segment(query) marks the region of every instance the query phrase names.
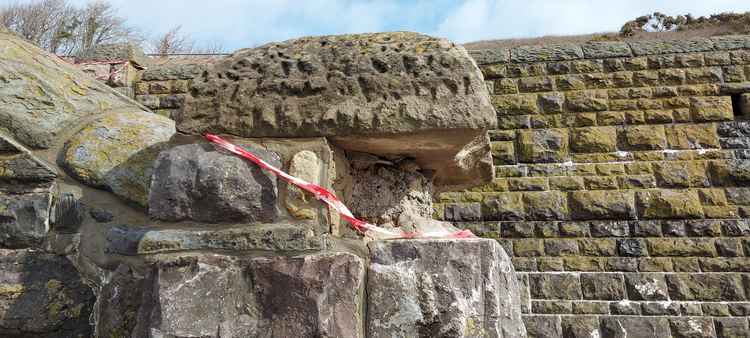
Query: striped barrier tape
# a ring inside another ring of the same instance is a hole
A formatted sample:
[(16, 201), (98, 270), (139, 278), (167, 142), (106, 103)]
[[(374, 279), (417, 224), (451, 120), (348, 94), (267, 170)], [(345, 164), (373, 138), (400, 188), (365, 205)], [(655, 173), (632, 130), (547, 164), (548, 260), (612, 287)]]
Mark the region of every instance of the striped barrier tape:
[(461, 230), (453, 232), (447, 230), (426, 232), (406, 232), (396, 228), (387, 228), (379, 227), (356, 218), (348, 208), (330, 191), (320, 186), (290, 175), (283, 171), (271, 165), (243, 148), (232, 143), (216, 135), (210, 134), (205, 134), (204, 137), (215, 145), (252, 162), (264, 169), (270, 171), (274, 174), (299, 188), (311, 193), (318, 199), (337, 211), (355, 230), (367, 236), (369, 231), (381, 238), (393, 239), (404, 238), (472, 238), (476, 236), (469, 230)]

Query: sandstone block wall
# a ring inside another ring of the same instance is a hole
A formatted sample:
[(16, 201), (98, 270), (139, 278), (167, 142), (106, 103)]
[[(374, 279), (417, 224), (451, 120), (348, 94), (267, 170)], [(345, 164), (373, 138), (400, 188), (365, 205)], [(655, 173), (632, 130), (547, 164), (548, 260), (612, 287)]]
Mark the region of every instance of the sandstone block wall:
[(183, 103), (194, 78), (201, 74), (206, 66), (201, 64), (171, 64), (157, 66), (144, 70), (134, 84), (133, 92), (137, 101), (157, 113), (164, 116), (171, 118), (174, 111), (181, 107)]
[(501, 242), (513, 260), (522, 285), (526, 286), (524, 305), (526, 327), (530, 337), (613, 337), (617, 336), (650, 337), (737, 337), (747, 333), (750, 307), (750, 167), (750, 113), (750, 36), (734, 36), (669, 42), (600, 42), (581, 45), (535, 46), (472, 52), (491, 91), (499, 128), (490, 132), (497, 179), (485, 186), (463, 191), (440, 194), (434, 216)]

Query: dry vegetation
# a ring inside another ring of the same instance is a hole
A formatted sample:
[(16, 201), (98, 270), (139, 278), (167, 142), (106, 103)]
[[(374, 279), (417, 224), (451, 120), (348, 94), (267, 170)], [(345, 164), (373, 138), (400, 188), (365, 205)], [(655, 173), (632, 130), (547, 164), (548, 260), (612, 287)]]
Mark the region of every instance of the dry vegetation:
[(547, 36), (532, 38), (505, 39), (476, 41), (464, 44), (466, 48), (472, 50), (502, 48), (510, 48), (529, 45), (560, 44), (573, 43), (577, 44), (592, 41), (628, 41), (651, 40), (678, 40), (699, 37), (706, 37), (737, 34), (750, 34), (750, 12), (744, 13), (725, 13), (717, 14), (706, 17), (693, 18), (689, 15), (672, 17), (657, 13), (637, 18), (624, 24), (620, 32), (613, 32), (563, 36)]

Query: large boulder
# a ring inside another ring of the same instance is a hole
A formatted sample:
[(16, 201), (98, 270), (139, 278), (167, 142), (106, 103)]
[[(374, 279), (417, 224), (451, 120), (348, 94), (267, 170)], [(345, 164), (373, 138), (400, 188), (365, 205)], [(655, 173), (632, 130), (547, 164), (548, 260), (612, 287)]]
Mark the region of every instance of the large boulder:
[(434, 171), (437, 185), (477, 184), (492, 178), (492, 167), (486, 130), (496, 126), (496, 116), (481, 74), (474, 62), (462, 47), (446, 40), (408, 32), (353, 35), (308, 37), (241, 50), (212, 66), (194, 81), (194, 85), (181, 110), (174, 115), (180, 132), (191, 134), (221, 133), (244, 137), (302, 137), (327, 136), (344, 149), (389, 156), (413, 156), (422, 168)]
[(523, 337), (526, 333), (521, 316), (519, 285), (510, 260), (497, 241), (486, 239), (445, 240), (412, 240), (374, 241), (369, 244), (371, 263), (368, 270), (367, 295), (367, 333), (370, 338), (386, 337)]
[(66, 133), (80, 118), (93, 115), (114, 109), (136, 107), (135, 103), (119, 95), (112, 89), (90, 77), (61, 59), (44, 51), (14, 35), (0, 31), (0, 100), (3, 104), (0, 113), (1, 127), (8, 130), (15, 138), (34, 148), (47, 148), (53, 145), (57, 137)]
[(65, 144), (61, 163), (73, 177), (89, 185), (107, 189), (126, 200), (146, 207), (153, 166), (157, 156), (175, 132), (174, 122), (162, 116), (144, 111), (130, 111), (130, 112), (106, 114), (94, 120), (72, 136)]
[(0, 250), (0, 337), (24, 337), (59, 338), (90, 337), (92, 332), (89, 318), (94, 302), (94, 295), (72, 264), (64, 257), (32, 250)]
[[(156, 263), (144, 282), (145, 288), (133, 335), (139, 337), (205, 337), (209, 338), (272, 337), (362, 337), (360, 299), (363, 289), (364, 269), (362, 261), (355, 255), (343, 253), (321, 253), (294, 257), (263, 257), (244, 259), (208, 254), (192, 257), (181, 257)], [(123, 292), (119, 298), (142, 292), (131, 287), (129, 293)]]

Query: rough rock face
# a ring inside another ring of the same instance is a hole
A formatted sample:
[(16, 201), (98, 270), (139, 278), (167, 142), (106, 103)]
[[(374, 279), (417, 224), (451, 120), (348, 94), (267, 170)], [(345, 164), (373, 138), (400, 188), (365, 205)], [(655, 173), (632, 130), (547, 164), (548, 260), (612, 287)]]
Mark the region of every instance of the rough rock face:
[[(484, 131), (496, 125), (496, 119), (483, 78), (472, 60), (463, 48), (448, 41), (414, 33), (399, 32), (393, 33), (311, 37), (270, 44), (258, 48), (241, 50), (210, 68), (203, 77), (197, 78), (181, 110), (175, 114), (179, 131), (196, 135), (208, 131), (246, 137), (297, 137), (330, 136), (342, 148), (377, 154), (410, 155), (415, 157), (422, 167), (437, 171), (436, 180), (438, 185), (485, 181), (492, 176), (488, 142)], [(467, 144), (477, 144), (466, 149)]]
[[(270, 223), (275, 220), (278, 215), (276, 204), (278, 194), (276, 176), (245, 160), (233, 155), (229, 156), (224, 152), (217, 151), (212, 144), (189, 144), (175, 147), (160, 153), (154, 165), (153, 181), (149, 195), (149, 215), (156, 219), (169, 221), (192, 220), (210, 223), (237, 221)], [(279, 155), (264, 149), (248, 147), (249, 150), (274, 166), (280, 167)]]
[(87, 337), (91, 336), (91, 327), (88, 322), (94, 301), (94, 297), (90, 288), (85, 284), (72, 264), (66, 258), (50, 254), (27, 250), (0, 250), (0, 337), (41, 337), (48, 338)]
[(367, 285), (368, 305), (367, 332), (369, 337), (523, 337), (526, 333), (521, 318), (521, 312), (518, 285), (510, 260), (498, 243), (493, 240), (477, 239), (473, 240), (415, 240), (377, 241), (369, 243), (371, 264), (368, 270), (368, 281)]
[(356, 216), (375, 223), (396, 223), (399, 216), (404, 213), (416, 216), (430, 217), (432, 210), (432, 182), (420, 173), (403, 171), (391, 166), (382, 166), (376, 165), (353, 173), (353, 186), (352, 197), (349, 205)]
[(62, 164), (72, 176), (89, 185), (108, 189), (120, 197), (143, 206), (147, 205), (147, 200), (154, 160), (175, 132), (174, 122), (166, 118), (149, 112), (135, 111), (124, 113), (113, 113), (102, 116), (79, 131), (65, 144)]
[(11, 34), (0, 32), (0, 102), (3, 107), (0, 111), (0, 120), (5, 121), (2, 126), (8, 129), (14, 137), (29, 146), (37, 148), (46, 148), (51, 146), (55, 138), (72, 126), (77, 119), (102, 112), (106, 110), (129, 107), (133, 104), (119, 96), (105, 85), (91, 78), (59, 58), (47, 55), (38, 48)]
[(264, 257), (247, 260), (234, 259), (227, 256), (205, 255), (198, 258), (184, 257), (158, 263), (146, 279), (146, 286), (134, 335), (140, 337), (160, 337), (164, 336), (193, 337), (361, 337), (361, 330), (359, 326), (358, 309), (364, 273), (362, 261), (354, 255), (338, 253), (324, 253), (295, 257)]

